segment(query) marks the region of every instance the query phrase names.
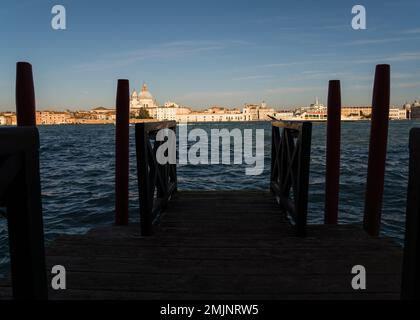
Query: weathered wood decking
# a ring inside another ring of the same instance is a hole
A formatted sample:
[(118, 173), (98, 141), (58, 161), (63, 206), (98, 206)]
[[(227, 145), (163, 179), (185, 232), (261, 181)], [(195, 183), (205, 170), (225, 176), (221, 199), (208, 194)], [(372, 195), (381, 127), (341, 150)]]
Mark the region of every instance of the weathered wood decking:
[[(157, 233), (150, 237), (139, 237), (139, 225), (131, 225), (127, 227), (107, 227), (95, 229), (84, 235), (59, 237), (47, 248), (47, 263), (50, 271), (52, 265), (64, 265), (67, 270), (67, 291), (50, 291), (50, 298), (55, 299), (243, 299), (251, 298), (282, 299), (399, 299), (402, 249), (389, 239), (369, 237), (360, 226), (351, 225), (335, 226), (309, 226), (307, 238), (296, 237), (292, 228), (280, 211), (271, 194), (267, 192), (179, 192), (170, 203)], [(367, 291), (354, 291), (351, 286), (351, 270), (354, 265), (364, 265), (367, 271)]]

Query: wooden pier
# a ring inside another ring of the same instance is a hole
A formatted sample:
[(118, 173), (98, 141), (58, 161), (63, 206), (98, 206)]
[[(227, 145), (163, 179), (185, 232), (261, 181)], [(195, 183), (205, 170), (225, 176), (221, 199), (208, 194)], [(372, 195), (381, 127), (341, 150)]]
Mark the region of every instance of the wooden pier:
[[(278, 206), (270, 192), (230, 192), (180, 192), (174, 197), (154, 235), (149, 237), (141, 237), (139, 225), (105, 227), (91, 230), (87, 235), (61, 236), (49, 245), (46, 252), (48, 275), (53, 265), (64, 265), (67, 271), (67, 289), (62, 291), (49, 290), (50, 299), (399, 299), (402, 251), (391, 239), (371, 237), (365, 233), (360, 225), (314, 225), (308, 227), (308, 237), (295, 237), (295, 231), (284, 215), (279, 214)], [(363, 265), (367, 271), (367, 290), (353, 290), (351, 269), (356, 265)]]
[[(116, 132), (116, 225), (96, 228), (84, 235), (62, 235), (44, 247), (38, 156), (39, 140), (35, 122), (35, 105), (30, 64), (18, 64), (17, 93), (27, 98), (17, 99), (21, 128), (0, 128), (0, 209), (4, 208), (8, 223), (11, 263), (11, 282), (0, 284), (0, 298), (33, 299), (397, 299), (420, 299), (419, 246), (420, 171), (418, 166), (420, 155), (420, 129), (413, 129), (410, 138), (410, 173), (408, 189), (407, 223), (404, 250), (392, 240), (379, 235), (382, 205), (383, 179), (385, 165), (387, 125), (381, 124), (389, 110), (389, 66), (378, 66), (375, 81), (373, 106), (376, 114), (372, 121), (367, 194), (364, 211), (358, 225), (338, 225), (339, 149), (339, 117), (330, 117), (327, 145), (330, 149), (326, 183), (328, 192), (324, 215), (325, 225), (312, 225), (307, 223), (312, 127), (310, 122), (272, 121), (271, 174), (266, 191), (178, 191), (176, 163), (158, 161), (157, 151), (165, 142), (157, 138), (159, 132), (166, 132), (168, 140), (176, 135), (176, 123), (172, 121), (139, 123), (135, 129), (139, 202), (139, 224), (128, 224), (128, 182), (127, 135), (128, 81), (118, 81), (117, 110), (120, 114)], [(57, 264), (66, 268), (66, 290), (51, 289), (51, 268)], [(339, 81), (330, 84), (329, 107), (335, 115), (341, 106)], [(354, 266), (363, 266), (366, 272), (366, 288), (356, 290), (352, 284)], [(176, 154), (175, 140), (168, 143), (167, 156)]]

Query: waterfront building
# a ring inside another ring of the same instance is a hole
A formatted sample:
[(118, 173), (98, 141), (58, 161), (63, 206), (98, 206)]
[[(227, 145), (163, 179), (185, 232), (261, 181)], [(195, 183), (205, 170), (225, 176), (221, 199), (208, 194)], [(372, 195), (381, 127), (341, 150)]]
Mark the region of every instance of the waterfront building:
[(144, 83), (139, 93), (138, 93), (134, 90), (130, 98), (130, 108), (131, 112), (134, 116), (138, 116), (140, 114), (140, 110), (141, 108), (145, 108), (148, 112), (150, 117), (155, 118), (156, 118), (156, 109), (158, 105), (158, 104), (152, 95), (149, 91), (147, 85)]
[(403, 105), (403, 109), (404, 109), (408, 111), (412, 110), (411, 109), (411, 104), (407, 102)]
[(181, 107), (177, 105), (175, 106), (168, 106), (156, 107), (155, 110), (153, 118), (155, 118), (160, 121), (163, 120), (176, 120), (176, 116), (179, 115), (183, 115), (191, 113), (191, 109), (185, 107)]
[(171, 101), (167, 101), (166, 103), (165, 101), (164, 107), (176, 107), (176, 108), (180, 106), (176, 103)]
[(344, 106), (346, 107), (342, 107), (341, 113), (341, 117), (343, 118), (358, 119), (367, 119), (371, 117), (372, 110), (371, 106)]
[(295, 112), (291, 110), (279, 110), (274, 113), (274, 118), (278, 120), (292, 120), (295, 116)]
[(70, 113), (66, 112), (44, 111), (37, 111), (36, 114), (36, 123), (39, 125), (44, 125), (63, 124), (67, 124), (72, 123)]
[(300, 117), (301, 119), (308, 120), (319, 121), (323, 121), (327, 119), (327, 109), (324, 105), (320, 103), (318, 98), (317, 96), (314, 103), (310, 104), (309, 108), (305, 108), (301, 110)]
[(16, 114), (11, 112), (5, 112), (0, 115), (0, 125), (16, 125), (17, 123), (17, 121)]
[(91, 119), (96, 120), (115, 120), (116, 116), (116, 110), (114, 109), (102, 107), (99, 107), (92, 109), (92, 115)]
[(389, 119), (392, 120), (404, 120), (408, 118), (407, 115), (408, 111), (407, 110), (396, 107), (391, 107), (389, 110)]
[(274, 117), (276, 112), (273, 108), (268, 108), (265, 103), (265, 102), (260, 103), (262, 104), (245, 104), (243, 109), (244, 121), (250, 121), (267, 120), (271, 120), (270, 116)]
[(321, 121), (326, 120), (327, 120), (327, 110), (313, 109), (305, 111), (301, 114), (301, 118), (305, 120)]
[(419, 110), (420, 106), (420, 102), (416, 100), (412, 103), (410, 103), (406, 102), (403, 107), (403, 108), (408, 111), (408, 118), (411, 119), (420, 119), (420, 112)]
[(410, 117), (410, 119), (420, 119), (420, 106), (414, 106), (414, 104), (411, 108)]
[(188, 108), (182, 107), (175, 103), (168, 100), (163, 106), (160, 106), (149, 91), (147, 85), (143, 84), (142, 88), (139, 94), (135, 91), (131, 94), (130, 103), (131, 114), (135, 116), (140, 116), (140, 110), (143, 108), (147, 110), (150, 117), (156, 119), (160, 121), (165, 120), (175, 120), (176, 114), (186, 114), (192, 111)]
[(182, 123), (189, 122), (222, 122), (241, 121), (245, 121), (244, 114), (240, 113), (219, 113), (199, 112), (192, 112), (188, 114), (179, 114), (175, 116), (175, 120)]
[(106, 114), (115, 113), (116, 110), (111, 108), (99, 107), (92, 109), (93, 114), (94, 113), (101, 114)]
[(326, 108), (321, 102), (320, 104), (318, 97), (316, 97), (314, 103), (310, 104), (309, 109), (321, 110), (325, 110)]
[(243, 109), (243, 111), (244, 117), (246, 121), (254, 121), (258, 120), (258, 113), (259, 105), (246, 104)]
[(276, 112), (273, 108), (269, 108), (265, 107), (266, 108), (260, 108), (258, 111), (258, 120), (267, 121), (271, 120), (270, 116), (273, 117), (276, 113)]

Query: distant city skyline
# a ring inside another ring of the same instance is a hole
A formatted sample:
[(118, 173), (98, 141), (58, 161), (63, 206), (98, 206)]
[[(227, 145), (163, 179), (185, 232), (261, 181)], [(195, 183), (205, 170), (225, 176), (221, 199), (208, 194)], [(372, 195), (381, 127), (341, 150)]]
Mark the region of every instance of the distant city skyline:
[[(370, 105), (375, 65), (381, 63), (391, 63), (392, 85), (391, 104), (396, 105), (420, 99), (420, 1), (412, 0), (396, 3), (392, 1), (344, 1), (300, 2), (219, 0), (211, 1), (88, 1), (13, 1), (7, 0), (0, 3), (0, 39), (2, 46), (0, 53), (0, 111), (14, 110), (15, 65), (17, 61), (29, 61), (33, 66), (37, 104), (38, 109), (89, 109), (96, 106), (114, 106), (117, 78), (130, 79), (131, 90), (138, 90), (145, 81), (154, 96), (162, 105), (167, 100), (195, 108), (203, 108), (213, 105), (232, 107), (264, 101), (273, 107), (290, 107), (308, 105), (317, 95), (325, 104), (329, 79), (342, 80), (343, 105)], [(356, 4), (365, 5), (367, 12), (367, 30), (354, 31), (351, 26), (351, 7)], [(51, 29), (51, 9), (56, 3), (65, 6), (67, 14), (67, 30), (59, 31)]]

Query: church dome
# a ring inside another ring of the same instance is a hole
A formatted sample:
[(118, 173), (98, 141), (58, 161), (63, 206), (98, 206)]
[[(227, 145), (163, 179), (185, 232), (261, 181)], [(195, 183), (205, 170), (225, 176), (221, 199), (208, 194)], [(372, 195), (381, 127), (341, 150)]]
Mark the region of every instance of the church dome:
[(142, 87), (141, 92), (139, 96), (140, 99), (149, 99), (153, 100), (153, 97), (150, 92), (149, 92), (146, 84), (145, 83)]

